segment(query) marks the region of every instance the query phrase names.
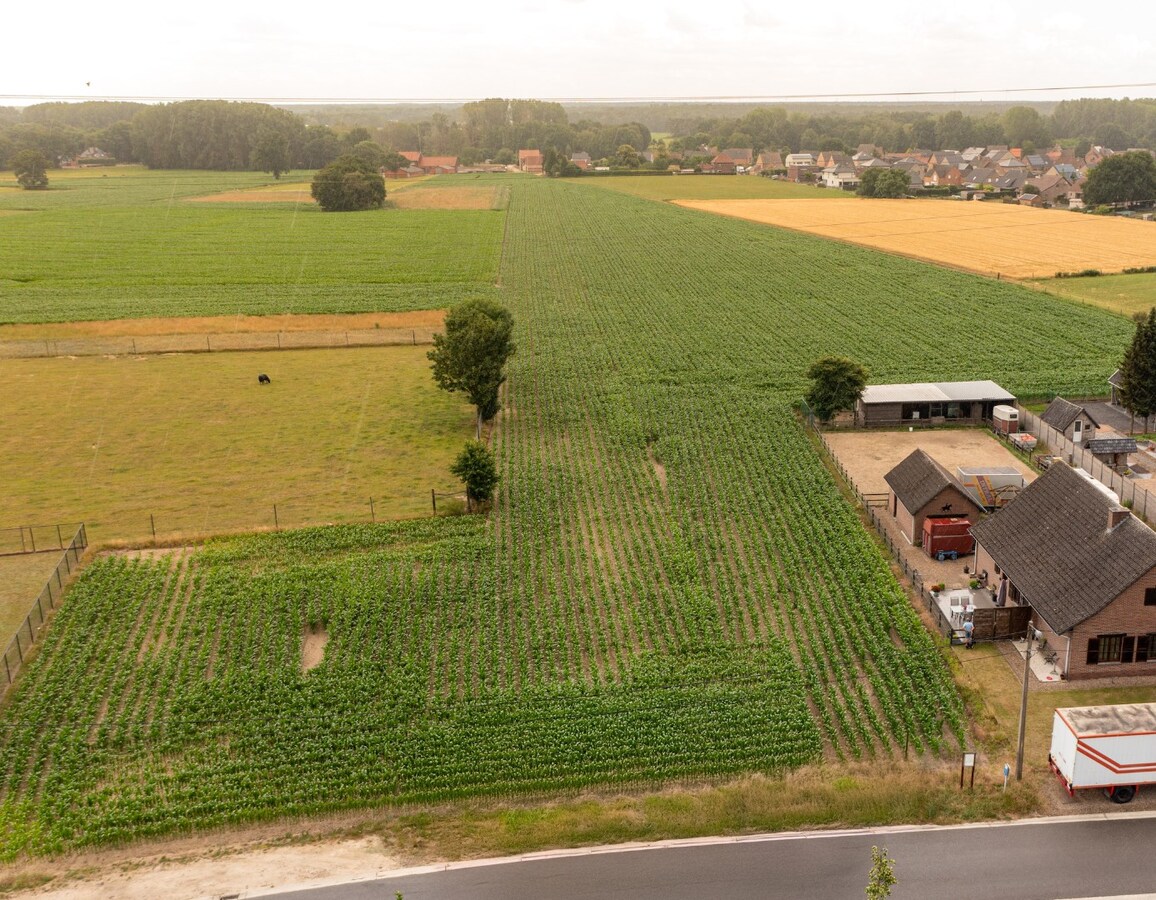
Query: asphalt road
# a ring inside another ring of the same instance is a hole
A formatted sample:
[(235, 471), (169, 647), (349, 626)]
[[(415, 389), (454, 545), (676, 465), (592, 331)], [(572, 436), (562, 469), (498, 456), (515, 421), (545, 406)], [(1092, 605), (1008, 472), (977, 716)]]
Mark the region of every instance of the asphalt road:
[(678, 842), (638, 849), (606, 848), (557, 856), (467, 865), (339, 886), (277, 894), (278, 900), (393, 900), (397, 890), (410, 900), (692, 900), (864, 900), (872, 844), (886, 848), (895, 862), (894, 900), (937, 898), (1048, 900), (1156, 894), (1156, 815), (1127, 813), (1105, 817), (976, 826), (771, 835), (715, 842)]

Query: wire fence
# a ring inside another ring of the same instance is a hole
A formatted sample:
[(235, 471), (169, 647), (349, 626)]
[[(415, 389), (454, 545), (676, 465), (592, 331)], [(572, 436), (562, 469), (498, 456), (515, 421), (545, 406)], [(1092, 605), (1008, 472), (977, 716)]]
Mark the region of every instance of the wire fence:
[(0, 358), (34, 358), (121, 355), (144, 355), (168, 353), (195, 353), (244, 351), (416, 345), (432, 344), (434, 334), (442, 330), (429, 327), (413, 328), (381, 328), (335, 331), (226, 332), (200, 334), (167, 334), (140, 336), (120, 336), (33, 340), (0, 341)]
[(88, 544), (85, 526), (81, 523), (65, 548), (60, 560), (4, 651), (2, 673), (4, 680), (0, 685), (0, 694), (13, 683), (47, 618), (63, 595), (67, 579), (78, 567), (80, 558)]
[(64, 550), (67, 543), (66, 538), (70, 538), (79, 526), (75, 524), (56, 524), (54, 525), (26, 525), (0, 529), (0, 556), (7, 556), (43, 552), (54, 550)]

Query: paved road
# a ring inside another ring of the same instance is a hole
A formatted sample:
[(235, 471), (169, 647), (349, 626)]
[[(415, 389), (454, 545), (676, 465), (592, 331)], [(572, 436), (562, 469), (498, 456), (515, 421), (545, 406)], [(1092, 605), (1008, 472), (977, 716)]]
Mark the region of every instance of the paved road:
[(939, 898), (1042, 900), (1138, 895), (1156, 891), (1156, 815), (1148, 813), (1001, 825), (766, 836), (717, 843), (678, 842), (645, 849), (593, 851), (563, 856), (457, 867), (340, 886), (278, 894), (279, 900), (393, 900), (396, 890), (407, 900), (694, 900), (863, 900), (872, 845), (885, 846), (896, 863), (897, 884), (891, 896), (896, 900)]

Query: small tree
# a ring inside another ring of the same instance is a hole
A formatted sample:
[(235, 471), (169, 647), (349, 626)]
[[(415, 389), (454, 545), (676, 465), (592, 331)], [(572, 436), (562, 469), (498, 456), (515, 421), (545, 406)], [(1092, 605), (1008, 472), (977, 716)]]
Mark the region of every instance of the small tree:
[(445, 332), (434, 336), (434, 348), (426, 354), (433, 364), (433, 376), (439, 387), (451, 392), (462, 391), (477, 409), (477, 437), (481, 437), (481, 423), (493, 418), (501, 408), (497, 393), (505, 379), (503, 368), (516, 349), (512, 339), (513, 320), (509, 310), (495, 301), (481, 298), (461, 303), (446, 315)]
[(384, 203), (386, 193), (383, 177), (372, 165), (355, 156), (347, 154), (338, 158), (315, 174), (310, 192), (324, 211), (353, 211), (380, 208)]
[(837, 411), (853, 408), (862, 394), (867, 382), (868, 372), (862, 365), (844, 357), (824, 357), (813, 363), (806, 373), (813, 384), (804, 397), (808, 405), (821, 422), (827, 423)]
[(11, 161), (11, 165), (17, 180), (21, 187), (27, 190), (46, 189), (48, 185), (47, 168), (49, 163), (40, 152), (34, 149), (25, 149), (14, 156)]
[(467, 442), (464, 448), (450, 468), (451, 473), (460, 479), (466, 485), (467, 509), (472, 509), (475, 504), (484, 504), (492, 499), (495, 487), (500, 479), (492, 452), (480, 441), (472, 440)]
[(869, 881), (865, 891), (869, 900), (884, 900), (891, 895), (891, 889), (897, 882), (894, 872), (894, 860), (888, 857), (886, 848), (881, 849), (874, 845), (871, 850), (872, 864), (869, 875)]

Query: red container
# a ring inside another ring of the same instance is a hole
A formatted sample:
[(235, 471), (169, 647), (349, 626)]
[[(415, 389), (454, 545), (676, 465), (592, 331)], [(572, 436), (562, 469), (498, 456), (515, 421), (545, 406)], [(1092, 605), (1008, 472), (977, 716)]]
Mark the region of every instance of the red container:
[(939, 560), (954, 559), (974, 552), (975, 543), (970, 534), (971, 521), (962, 517), (949, 518), (928, 518), (924, 520), (922, 546), (927, 554)]

